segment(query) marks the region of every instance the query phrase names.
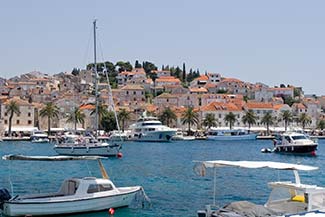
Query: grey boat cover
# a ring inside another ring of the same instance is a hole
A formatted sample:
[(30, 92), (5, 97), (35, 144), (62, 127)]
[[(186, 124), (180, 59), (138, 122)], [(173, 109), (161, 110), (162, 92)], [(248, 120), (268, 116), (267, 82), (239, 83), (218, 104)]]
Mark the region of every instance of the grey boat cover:
[(279, 216), (282, 214), (273, 211), (261, 205), (257, 205), (253, 203), (246, 201), (240, 201), (236, 202), (233, 202), (218, 210), (214, 212), (211, 216), (214, 217), (272, 217)]

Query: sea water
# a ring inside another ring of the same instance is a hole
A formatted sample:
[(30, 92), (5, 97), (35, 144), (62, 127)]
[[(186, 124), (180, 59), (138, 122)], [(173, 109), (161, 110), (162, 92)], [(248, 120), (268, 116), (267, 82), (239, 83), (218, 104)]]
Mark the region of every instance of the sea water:
[[(211, 141), (198, 140), (194, 141), (177, 141), (168, 143), (126, 142), (122, 149), (123, 155), (122, 159), (112, 158), (103, 161), (109, 175), (116, 186), (125, 186), (142, 185), (152, 204), (143, 208), (136, 206), (129, 208), (122, 208), (115, 211), (114, 217), (175, 216), (196, 216), (197, 210), (203, 209), (205, 205), (213, 203), (213, 170), (208, 169), (205, 177), (198, 176), (194, 171), (195, 161), (212, 160), (251, 160), (274, 161), (305, 164), (320, 167), (318, 171), (300, 172), (302, 182), (325, 186), (324, 168), (325, 162), (325, 141), (319, 139), (319, 145), (316, 157), (287, 155), (272, 153), (260, 153), (261, 148), (272, 148), (272, 141)], [(63, 180), (68, 177), (101, 176), (96, 161), (37, 162), (29, 161), (6, 161), (0, 160), (0, 188), (6, 188), (13, 191), (13, 195), (20, 195), (26, 193), (33, 193), (54, 192), (58, 190)], [(295, 181), (292, 171), (277, 171), (270, 169), (255, 169), (221, 168), (216, 170), (216, 205), (221, 206), (233, 201), (244, 200), (262, 204), (266, 202), (270, 190), (267, 185), (268, 181), (287, 180)], [(7, 154), (42, 155), (56, 155), (52, 144), (48, 143), (12, 142), (0, 142), (0, 156)], [(109, 216), (107, 211), (74, 215), (82, 217), (100, 217)]]

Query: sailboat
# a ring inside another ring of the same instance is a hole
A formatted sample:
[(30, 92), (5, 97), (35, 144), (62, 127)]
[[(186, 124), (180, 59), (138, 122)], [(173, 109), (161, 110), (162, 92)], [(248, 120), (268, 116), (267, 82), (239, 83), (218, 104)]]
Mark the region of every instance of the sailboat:
[[(99, 123), (98, 116), (98, 74), (97, 70), (96, 49), (96, 19), (93, 23), (94, 39), (94, 70), (96, 79), (95, 80), (95, 106), (96, 110), (95, 121), (95, 136), (88, 137), (84, 137), (72, 134), (73, 135), (67, 135), (63, 136), (54, 147), (54, 149), (57, 153), (61, 155), (84, 156), (115, 156), (120, 157), (123, 155), (120, 153), (121, 145), (116, 142), (112, 144), (105, 142), (98, 142), (98, 121)], [(117, 117), (114, 106), (114, 102), (110, 102), (113, 104), (112, 106), (116, 120)], [(108, 84), (110, 94), (111, 94), (111, 90), (108, 78), (107, 73), (106, 73)], [(116, 121), (116, 122), (118, 126), (118, 121)]]
[(2, 214), (9, 216), (34, 216), (57, 215), (80, 213), (107, 210), (111, 208), (126, 207), (130, 205), (137, 197), (142, 195), (144, 199), (147, 199), (143, 189), (141, 186), (117, 187), (114, 184), (109, 178), (105, 169), (101, 161), (102, 157), (94, 156), (35, 156), (13, 155), (7, 155), (2, 157), (3, 160), (39, 161), (60, 161), (83, 160), (97, 160), (99, 165), (102, 176), (102, 178), (91, 177), (75, 178), (69, 178), (64, 180), (59, 191), (52, 193), (44, 193), (12, 196), (7, 189), (0, 189), (0, 209), (2, 209)]

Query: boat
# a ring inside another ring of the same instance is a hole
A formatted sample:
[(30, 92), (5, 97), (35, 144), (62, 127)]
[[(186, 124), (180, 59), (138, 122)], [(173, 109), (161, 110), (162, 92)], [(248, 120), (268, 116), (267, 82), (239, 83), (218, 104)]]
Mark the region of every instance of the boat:
[(318, 144), (317, 142), (311, 139), (306, 135), (302, 133), (292, 132), (282, 133), (279, 140), (273, 140), (273, 143), (274, 147), (273, 152), (285, 153), (302, 154), (308, 154), (315, 155), (317, 150)]
[(36, 130), (34, 131), (33, 131), (31, 136), (30, 138), (31, 142), (36, 143), (48, 143), (49, 141), (48, 135), (45, 133), (43, 133), (45, 132), (40, 130)]
[(177, 141), (182, 140), (180, 141), (186, 140), (188, 141), (195, 140), (195, 136), (190, 136), (184, 135), (183, 131), (181, 130), (177, 130), (175, 134), (172, 138), (172, 140)]
[(208, 131), (207, 135), (207, 139), (210, 140), (219, 140), (223, 141), (230, 140), (255, 140), (257, 136), (258, 135), (254, 133), (250, 133), (248, 130), (244, 129), (227, 129), (217, 128), (211, 127)]
[[(205, 210), (199, 210), (197, 213), (199, 217), (235, 216), (233, 217), (248, 216), (254, 217), (261, 216), (294, 216), (298, 215), (299, 217), (306, 216), (314, 216), (315, 213), (323, 213), (324, 217), (325, 203), (325, 188), (314, 185), (305, 184), (301, 183), (300, 177), (298, 171), (308, 171), (317, 170), (318, 167), (296, 164), (267, 161), (232, 161), (216, 160), (214, 161), (205, 161), (197, 162), (195, 169), (200, 175), (205, 176), (207, 168), (213, 168), (215, 172), (214, 181), (214, 191), (213, 204), (206, 206)], [(224, 167), (234, 167), (252, 169), (269, 168), (277, 170), (290, 170), (294, 172), (295, 182), (289, 181), (281, 181), (269, 182), (268, 185), (272, 190), (267, 201), (264, 205), (259, 205), (246, 201), (239, 201), (228, 204), (222, 208), (218, 208), (216, 205), (216, 170)]]
[(158, 120), (158, 118), (151, 116), (147, 116), (145, 112), (140, 119), (138, 119), (136, 123), (133, 124), (129, 127), (132, 133), (131, 134), (131, 139), (134, 141), (159, 142), (166, 142), (171, 141), (176, 132), (176, 130), (162, 124), (162, 122)]
[(78, 135), (72, 134), (68, 134), (61, 137), (55, 145), (53, 149), (60, 155), (81, 156), (99, 156), (112, 157), (116, 156), (117, 157), (121, 157), (120, 149), (122, 148), (120, 143), (110, 143), (99, 141), (93, 137), (86, 137)]
[[(78, 156), (78, 155), (82, 156), (86, 155), (87, 156), (91, 155), (100, 156), (114, 156), (121, 157), (122, 155), (120, 151), (122, 145), (117, 143), (117, 141), (115, 141), (111, 144), (105, 141), (103, 142), (98, 140), (98, 132), (99, 132), (98, 128), (99, 124), (98, 115), (98, 76), (96, 60), (96, 19), (93, 23), (94, 35), (94, 70), (96, 78), (95, 85), (95, 106), (96, 110), (95, 115), (95, 136), (90, 135), (90, 138), (79, 136), (66, 136), (60, 139), (58, 143), (54, 146), (54, 150), (61, 155), (71, 155)], [(109, 99), (113, 100), (111, 93), (111, 89), (110, 84), (107, 73), (106, 71), (107, 82), (109, 90)], [(114, 106), (114, 102), (109, 102), (115, 115), (117, 126), (119, 130), (119, 127), (117, 117)]]
[(54, 193), (48, 193), (25, 195), (21, 195), (11, 196), (8, 190), (2, 189), (0, 191), (0, 206), (4, 215), (9, 216), (34, 216), (57, 215), (71, 214), (107, 210), (111, 208), (128, 207), (136, 198), (137, 194), (141, 194), (145, 195), (143, 188), (141, 186), (123, 187), (116, 187), (112, 181), (110, 180), (104, 167), (101, 161), (102, 157), (90, 156), (80, 156), (76, 157), (62, 156), (34, 156), (12, 155), (7, 155), (2, 157), (2, 159), (7, 160), (38, 161), (60, 161), (83, 160), (97, 160), (99, 165), (102, 176), (102, 178), (91, 177), (75, 178), (69, 178), (64, 180), (59, 190)]

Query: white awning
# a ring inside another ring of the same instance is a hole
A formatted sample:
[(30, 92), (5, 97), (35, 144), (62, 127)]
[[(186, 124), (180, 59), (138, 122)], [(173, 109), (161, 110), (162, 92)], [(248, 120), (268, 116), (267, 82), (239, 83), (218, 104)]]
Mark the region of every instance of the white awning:
[(262, 168), (268, 168), (282, 170), (300, 170), (307, 171), (316, 170), (319, 168), (318, 167), (296, 164), (285, 163), (268, 161), (229, 161), (218, 160), (214, 161), (203, 161), (202, 163), (205, 167), (210, 168), (221, 167), (225, 167), (229, 166), (247, 168), (253, 169)]
[[(14, 132), (30, 132), (38, 130), (38, 128), (37, 127), (25, 126), (13, 126), (12, 128), (11, 126), (11, 131)], [(6, 129), (6, 132), (10, 131), (9, 130), (8, 126)]]

